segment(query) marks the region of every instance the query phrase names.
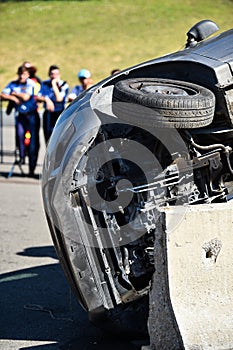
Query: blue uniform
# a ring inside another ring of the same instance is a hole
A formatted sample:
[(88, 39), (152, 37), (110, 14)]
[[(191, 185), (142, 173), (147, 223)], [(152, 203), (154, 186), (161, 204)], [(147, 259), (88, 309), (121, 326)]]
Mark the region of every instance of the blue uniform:
[(73, 87), (69, 95), (69, 97), (72, 97), (70, 98), (75, 99), (80, 93), (84, 91), (83, 86), (81, 85), (77, 85)]
[[(61, 112), (63, 111), (65, 107), (66, 99), (68, 93), (69, 87), (67, 83), (62, 80), (59, 81), (58, 85), (61, 95), (62, 93), (63, 99), (61, 102), (57, 102), (56, 99), (52, 86), (51, 81), (50, 79), (49, 79), (42, 82), (41, 85), (40, 92), (39, 90), (38, 97), (40, 97), (41, 96), (50, 98), (54, 104), (55, 110), (54, 108), (54, 112)], [(46, 106), (44, 103), (44, 107), (46, 110)]]
[(60, 102), (56, 101), (56, 99), (50, 79), (49, 79), (42, 82), (40, 90), (38, 94), (38, 97), (42, 96), (44, 97), (48, 97), (53, 102), (54, 106), (54, 111), (52, 112), (46, 110), (46, 103), (44, 103), (45, 113), (44, 111), (43, 118), (43, 127), (44, 131), (45, 141), (48, 142), (54, 127), (58, 118), (61, 113), (65, 108), (66, 100), (68, 94), (69, 88), (68, 84), (65, 81), (61, 80), (59, 81), (58, 86), (59, 90), (63, 97), (63, 100)]
[(34, 94), (35, 84), (31, 79), (27, 79), (25, 83), (18, 82), (20, 80), (12, 81), (2, 90), (2, 93), (9, 95), (13, 92), (20, 93), (25, 93), (30, 95), (29, 100), (23, 101), (19, 104), (13, 103), (16, 112), (15, 116), (16, 126), (16, 146), (19, 148), (20, 160), (23, 164), (25, 156), (26, 148), (24, 143), (26, 131), (30, 131), (31, 136), (30, 143), (28, 151), (29, 163), (29, 173), (33, 174), (37, 163), (39, 148), (40, 147), (39, 140), (39, 136), (40, 120), (39, 115), (37, 109), (37, 105)]
[(16, 103), (14, 107), (18, 113), (20, 113), (25, 114), (23, 113), (28, 113), (37, 109), (37, 105), (35, 100), (34, 97), (34, 92), (35, 84), (31, 79), (27, 79), (26, 83), (21, 83), (17, 80), (15, 81), (11, 81), (2, 91), (2, 93), (10, 95), (12, 92), (21, 93), (26, 93), (30, 95), (31, 96), (29, 100), (27, 101), (22, 101), (22, 103), (18, 105)]

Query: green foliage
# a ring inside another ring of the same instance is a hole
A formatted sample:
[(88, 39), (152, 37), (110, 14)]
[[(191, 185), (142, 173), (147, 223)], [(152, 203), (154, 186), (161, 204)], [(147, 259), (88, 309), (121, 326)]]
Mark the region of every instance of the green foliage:
[(232, 28), (233, 8), (232, 0), (199, 0), (149, 0), (145, 1), (139, 0), (90, 0), (86, 1), (34, 1), (0, 2), (0, 41), (1, 45), (0, 66), (0, 89), (10, 80), (14, 79), (17, 67), (27, 59), (37, 66), (39, 76), (44, 80), (47, 76), (48, 67), (52, 64), (57, 64), (61, 67), (62, 76), (71, 86), (77, 83), (76, 72), (82, 68), (88, 68), (92, 73), (94, 81), (96, 82), (108, 76), (113, 68), (118, 68), (122, 69), (167, 53), (178, 50), (184, 47), (186, 40), (186, 32), (197, 22), (204, 19), (211, 19), (219, 25), (220, 32)]

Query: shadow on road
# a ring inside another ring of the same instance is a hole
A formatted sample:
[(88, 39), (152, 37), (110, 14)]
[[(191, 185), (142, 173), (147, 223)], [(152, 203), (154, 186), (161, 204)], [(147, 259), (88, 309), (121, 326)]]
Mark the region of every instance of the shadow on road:
[(25, 249), (21, 252), (19, 252), (16, 254), (22, 256), (35, 257), (49, 257), (58, 260), (56, 253), (56, 252), (53, 246), (40, 246), (42, 247), (36, 246), (38, 247), (30, 247)]
[[(31, 179), (32, 177), (33, 176), (29, 176), (27, 171), (26, 171), (22, 173), (14, 172), (14, 168), (12, 171), (12, 167), (11, 169), (10, 167), (8, 172), (4, 171), (2, 171), (0, 172), (0, 176), (3, 176), (1, 177), (8, 179), (6, 178), (10, 178), (13, 177), (18, 179), (21, 178), (26, 178)], [(34, 174), (33, 177), (33, 179), (38, 180), (40, 180), (41, 176), (40, 174)]]
[[(123, 350), (140, 349), (140, 344), (135, 342), (123, 340), (119, 341), (111, 337), (107, 337), (98, 329), (89, 322), (86, 312), (81, 308), (72, 294), (58, 262), (46, 265), (38, 266), (26, 269), (23, 269), (0, 275), (0, 308), (1, 312), (0, 323), (0, 339), (24, 340), (37, 341), (51, 341), (55, 344), (25, 347), (21, 349), (34, 350), (53, 350), (57, 349), (68, 350), (104, 350), (110, 349), (114, 350), (119, 349)], [(39, 257), (51, 257), (56, 260), (56, 254), (52, 246), (46, 247), (32, 247), (17, 253), (19, 255)]]

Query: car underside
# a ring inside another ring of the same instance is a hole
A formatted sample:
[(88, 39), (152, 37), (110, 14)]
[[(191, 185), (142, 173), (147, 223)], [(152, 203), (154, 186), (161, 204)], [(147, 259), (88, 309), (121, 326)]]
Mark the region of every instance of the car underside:
[(155, 231), (158, 218), (165, 208), (179, 206), (183, 207), (227, 202), (232, 199), (233, 177), (233, 29), (186, 49), (130, 68), (104, 80), (84, 93), (71, 104), (60, 117), (50, 141), (45, 159), (42, 183), (45, 211), (58, 256), (70, 284), (82, 305), (88, 312), (91, 320), (109, 331), (142, 336), (147, 334), (148, 298), (154, 271), (154, 253)]

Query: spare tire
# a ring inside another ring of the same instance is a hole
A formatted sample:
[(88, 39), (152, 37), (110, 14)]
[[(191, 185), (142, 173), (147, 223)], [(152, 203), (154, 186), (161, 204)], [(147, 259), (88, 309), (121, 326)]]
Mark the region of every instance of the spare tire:
[(156, 78), (135, 78), (120, 81), (115, 84), (113, 92), (113, 113), (121, 119), (127, 122), (134, 123), (143, 126), (148, 126), (174, 128), (197, 128), (209, 125), (213, 121), (215, 106), (215, 95), (207, 88), (188, 82)]

